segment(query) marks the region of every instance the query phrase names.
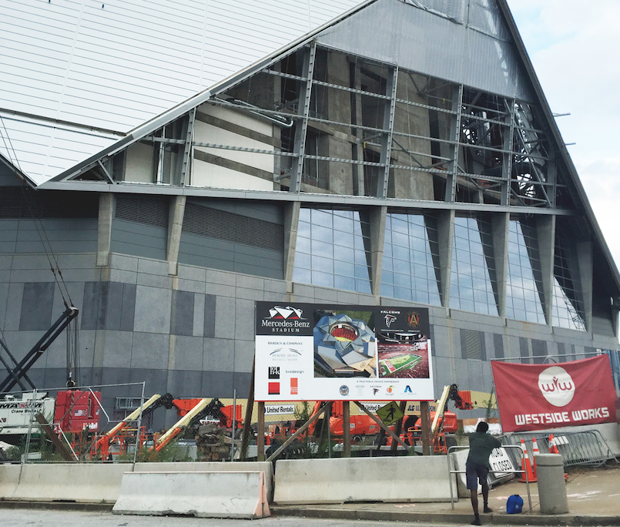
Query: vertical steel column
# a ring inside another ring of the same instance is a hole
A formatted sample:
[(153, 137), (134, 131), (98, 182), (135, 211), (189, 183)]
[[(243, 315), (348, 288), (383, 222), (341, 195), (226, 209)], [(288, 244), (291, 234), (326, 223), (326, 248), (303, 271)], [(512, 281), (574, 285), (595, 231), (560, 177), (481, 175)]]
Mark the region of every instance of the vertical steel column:
[(297, 123), (295, 134), (294, 152), (297, 158), (293, 168), (293, 172), (291, 176), (290, 187), (290, 192), (299, 192), (301, 188), (301, 178), (302, 180), (306, 137), (313, 79), (313, 75), (316, 53), (316, 41), (313, 41), (309, 50), (304, 56), (303, 76), (305, 79), (305, 89), (301, 95), (300, 100), (298, 113), (302, 118), (301, 123)]
[(193, 140), (195, 125), (196, 108), (194, 108), (188, 113), (187, 128), (185, 136), (185, 141), (182, 162), (180, 173), (180, 186), (186, 186), (191, 185), (191, 163), (193, 155)]
[(510, 105), (507, 118), (509, 121), (508, 136), (504, 135), (503, 146), (504, 154), (503, 152), (502, 175), (503, 181), (501, 189), (501, 194), (500, 201), (501, 205), (508, 206), (510, 203), (510, 190), (511, 184), (512, 166), (514, 137), (515, 117), (514, 119), (515, 104), (515, 100), (510, 98)]
[[(158, 153), (158, 159), (156, 173), (156, 184), (162, 184), (164, 179), (163, 177), (165, 146), (165, 142), (159, 143), (153, 143), (158, 145), (159, 150)], [(166, 125), (161, 130), (161, 136), (164, 140), (166, 136)]]
[(552, 158), (548, 161), (547, 178), (547, 182), (551, 184), (545, 188), (547, 188), (547, 197), (549, 204), (551, 208), (556, 208), (557, 186), (557, 165), (555, 161), (555, 154), (552, 154)]
[(391, 151), (396, 98), (398, 71), (398, 67), (392, 68), (392, 76), (387, 79), (386, 93), (390, 95), (389, 108), (387, 102), (384, 111), (383, 127), (384, 132), (381, 141), (381, 147), (380, 162), (384, 167), (384, 178), (378, 182), (377, 197), (384, 198), (387, 196), (387, 191), (389, 178)]
[(452, 103), (452, 110), (453, 114), (452, 121), (452, 137), (449, 138), (452, 143), (452, 159), (448, 164), (448, 171), (446, 185), (445, 202), (455, 202), (456, 192), (457, 173), (459, 157), (459, 146), (461, 127), (462, 104), (463, 94), (463, 85), (460, 85), (454, 89)]

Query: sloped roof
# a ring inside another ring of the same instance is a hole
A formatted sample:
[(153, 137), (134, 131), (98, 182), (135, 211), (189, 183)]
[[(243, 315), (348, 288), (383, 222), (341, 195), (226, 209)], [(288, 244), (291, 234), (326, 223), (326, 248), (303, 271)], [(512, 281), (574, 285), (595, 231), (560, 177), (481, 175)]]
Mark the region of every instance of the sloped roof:
[(210, 2), (203, 0), (172, 2), (168, 0), (100, 0), (14, 0), (0, 3), (0, 123), (0, 154), (37, 184), (59, 174), (118, 141), (134, 129), (356, 6), (360, 0), (314, 0)]

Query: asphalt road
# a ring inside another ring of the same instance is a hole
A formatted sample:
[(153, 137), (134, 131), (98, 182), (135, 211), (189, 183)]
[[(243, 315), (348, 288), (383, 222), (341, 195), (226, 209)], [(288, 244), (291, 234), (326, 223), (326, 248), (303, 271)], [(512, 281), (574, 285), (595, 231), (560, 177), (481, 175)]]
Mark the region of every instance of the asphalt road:
[[(244, 520), (195, 518), (191, 517), (170, 517), (115, 515), (111, 513), (43, 510), (9, 509), (0, 509), (0, 526), (5, 527), (83, 527), (87, 526), (106, 527), (295, 527), (299, 526), (308, 527), (365, 527), (385, 525), (394, 525), (394, 523), (370, 521), (339, 520), (271, 517), (252, 521)], [(454, 524), (445, 524), (445, 527), (455, 527)], [(417, 527), (427, 527), (423, 524), (416, 524)], [(436, 527), (444, 527), (436, 524), (432, 524)]]

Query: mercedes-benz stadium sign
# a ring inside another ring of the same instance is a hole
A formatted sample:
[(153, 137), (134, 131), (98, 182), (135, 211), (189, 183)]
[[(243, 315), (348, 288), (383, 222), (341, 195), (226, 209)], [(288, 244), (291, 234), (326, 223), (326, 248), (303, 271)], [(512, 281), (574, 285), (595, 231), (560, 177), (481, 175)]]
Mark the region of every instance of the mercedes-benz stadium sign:
[(255, 399), (261, 401), (328, 400), (434, 400), (430, 332), (428, 309), (378, 306), (256, 302)]

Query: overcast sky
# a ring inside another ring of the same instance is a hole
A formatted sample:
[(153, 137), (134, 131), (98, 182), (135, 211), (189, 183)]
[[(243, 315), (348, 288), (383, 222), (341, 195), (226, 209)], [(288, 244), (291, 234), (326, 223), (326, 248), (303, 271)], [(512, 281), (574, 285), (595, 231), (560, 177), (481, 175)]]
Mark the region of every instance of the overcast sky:
[(618, 226), (620, 215), (620, 138), (617, 133), (620, 119), (620, 31), (618, 27), (620, 20), (620, 0), (597, 0), (591, 3), (580, 0), (507, 0), (552, 110), (556, 114), (570, 113), (570, 116), (556, 117), (565, 143), (576, 143), (568, 148), (617, 266), (620, 266), (620, 230)]

